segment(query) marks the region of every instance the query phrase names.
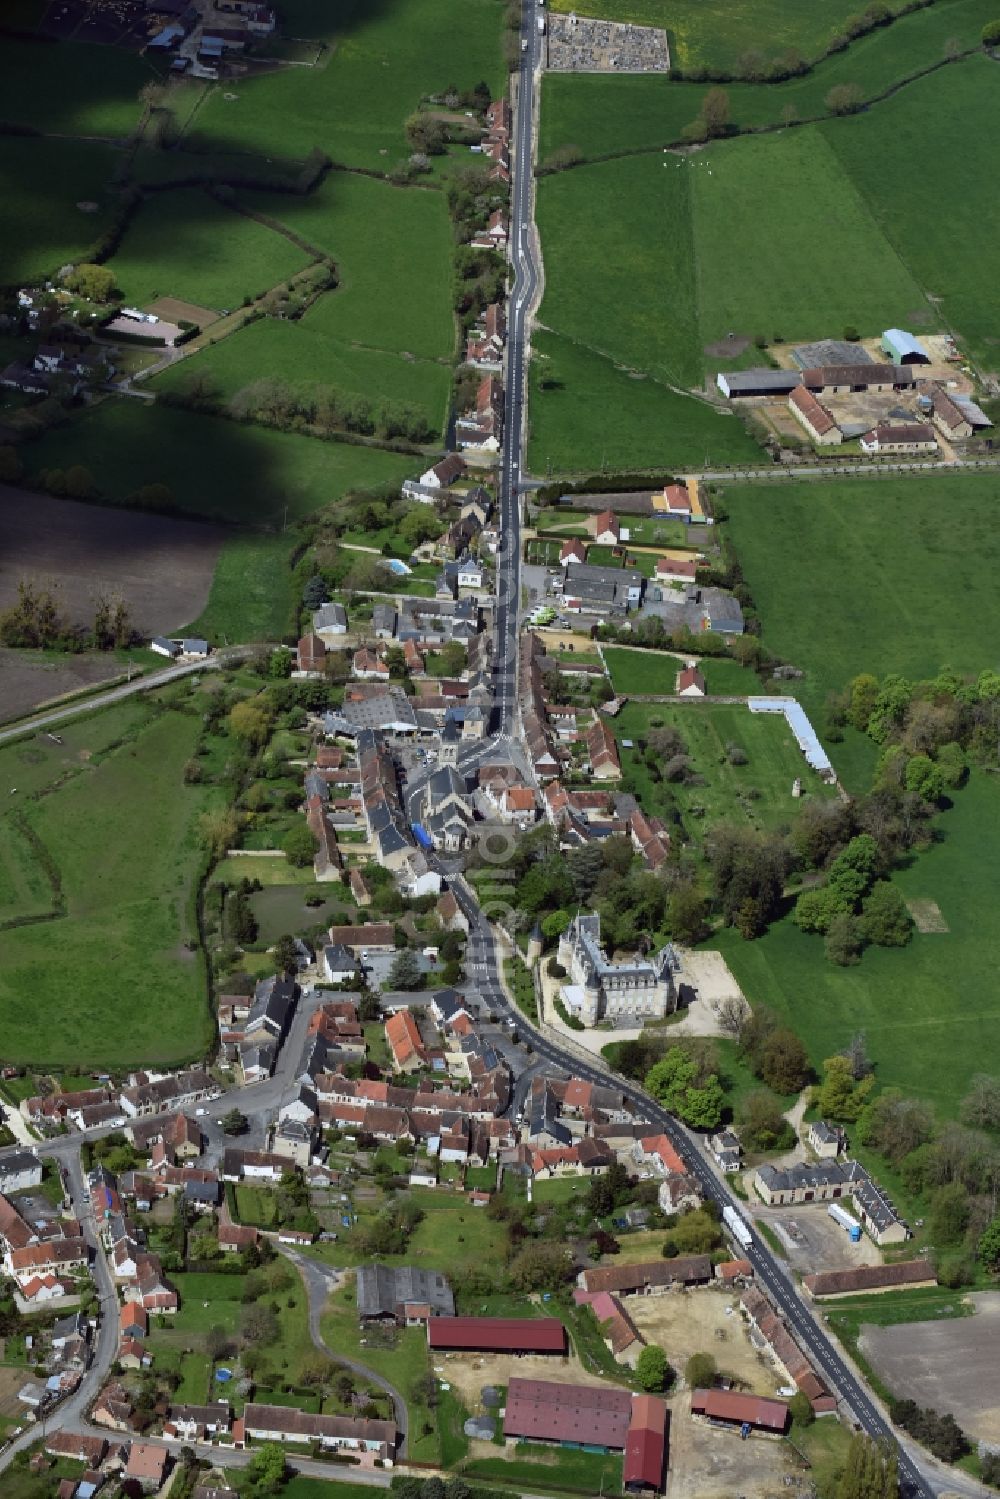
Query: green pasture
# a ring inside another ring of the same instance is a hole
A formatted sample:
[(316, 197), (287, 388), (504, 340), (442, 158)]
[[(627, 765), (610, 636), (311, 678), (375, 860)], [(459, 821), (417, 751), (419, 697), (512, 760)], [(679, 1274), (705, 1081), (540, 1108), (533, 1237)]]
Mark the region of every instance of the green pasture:
[(207, 380), (215, 398), (227, 401), (259, 379), (276, 378), (304, 393), (328, 387), (356, 397), (367, 397), (376, 407), (381, 400), (413, 407), (424, 413), (433, 431), (442, 429), (452, 381), (448, 366), (423, 360), (409, 360), (376, 349), (353, 346), (322, 332), (308, 320), (299, 322), (267, 318), (250, 324), (158, 374), (147, 388), (157, 391), (185, 391), (195, 379)]
[[(403, 126), (424, 95), (444, 91), (451, 85), (470, 88), (483, 79), (498, 93), (504, 81), (500, 43), (502, 8), (498, 0), (392, 0), (378, 7), (366, 6), (362, 0), (343, 0), (339, 5), (311, 5), (305, 24), (313, 34), (336, 43), (331, 55), (317, 69), (291, 68), (215, 88), (194, 122), (191, 141), (197, 150), (233, 150), (303, 158), (317, 146), (339, 164), (385, 172), (408, 155)], [(295, 26), (295, 17), (283, 18), (289, 30)]]
[[(698, 385), (712, 360), (703, 347), (732, 333), (806, 339), (840, 331), (848, 321), (865, 330), (906, 323), (923, 302), (921, 291), (886, 239), (821, 132), (811, 127), (774, 136), (741, 138), (692, 155), (644, 155), (582, 167), (542, 180), (539, 189), (539, 225), (546, 257), (546, 293), (540, 317), (547, 326), (602, 353), (624, 369), (688, 386)], [(606, 211), (594, 213), (598, 198)]]
[[(630, 0), (586, 0), (585, 14), (668, 29), (674, 62), (681, 67), (706, 66), (731, 69), (745, 52), (758, 51), (770, 58), (792, 47), (808, 58), (819, 55), (853, 10), (849, 0), (833, 0), (819, 9), (804, 9), (791, 0), (763, 0), (751, 7), (734, 8), (721, 0)], [(572, 0), (551, 0), (554, 11), (573, 11)]]
[(279, 535), (248, 534), (226, 540), (218, 558), (207, 603), (200, 616), (186, 628), (186, 633), (203, 636), (213, 642), (262, 640), (276, 643), (294, 633), (291, 563), (295, 540), (284, 533)]
[(143, 106), (138, 96), (144, 84), (160, 81), (160, 74), (146, 60), (133, 53), (109, 47), (68, 41), (35, 43), (5, 35), (0, 52), (0, 97), (5, 121), (33, 127), (52, 135), (126, 137), (138, 125)]
[(795, 685), (810, 711), (820, 708), (828, 691), (843, 688), (857, 672), (898, 672), (913, 678), (933, 675), (943, 664), (972, 672), (996, 665), (1000, 655), (1000, 611), (995, 584), (1000, 551), (994, 520), (1000, 495), (1000, 475), (959, 473), (881, 479), (736, 486), (725, 490), (729, 532), (762, 621), (764, 642), (779, 656), (806, 671), (806, 680)]
[(801, 340), (833, 334), (838, 337), (847, 322), (866, 332), (910, 324), (919, 310), (921, 322), (932, 316), (917, 284), (885, 237), (865, 198), (858, 192), (820, 129), (808, 127), (776, 136), (741, 139), (667, 166), (665, 174), (691, 177), (700, 337), (707, 342), (724, 338), (728, 331)]
[(670, 694), (674, 692), (676, 675), (683, 665), (681, 660), (664, 652), (645, 652), (628, 648), (605, 646), (603, 650), (604, 661), (616, 694)]
[(935, 824), (940, 840), (892, 877), (907, 900), (935, 900), (950, 930), (931, 934), (915, 933), (906, 949), (869, 949), (856, 967), (842, 968), (825, 961), (822, 940), (802, 933), (786, 918), (759, 941), (743, 942), (733, 931), (724, 932), (717, 941), (751, 1005), (764, 1002), (788, 1021), (805, 1040), (815, 1065), (847, 1044), (852, 1035), (863, 1030), (880, 1084), (930, 1099), (942, 1116), (953, 1116), (973, 1074), (983, 1070), (983, 1058), (991, 1055), (1000, 1014), (992, 910), (1000, 869), (1000, 788), (982, 773), (974, 773), (968, 787), (955, 794), (954, 805)]
[(221, 204), (202, 190), (190, 188), (158, 193), (145, 200), (132, 220), (119, 247), (109, 264), (127, 301), (142, 305), (163, 296), (177, 297), (216, 310), (232, 310), (247, 297), (256, 298), (308, 266), (312, 258), (275, 231)]
[(956, 329), (985, 368), (995, 371), (1000, 340), (1000, 308), (993, 293), (1000, 270), (1000, 240), (988, 228), (995, 214), (995, 142), (1000, 134), (1000, 92), (997, 88), (997, 64), (981, 54), (920, 80), (868, 113), (842, 122), (829, 122), (820, 129), (884, 235), (934, 301), (941, 318)]
[[(654, 782), (637, 746), (620, 750), (624, 777), (648, 813), (663, 816), (676, 808), (687, 837), (700, 842), (703, 830), (727, 821), (768, 830), (789, 822), (802, 803), (792, 796), (793, 781), (801, 779), (805, 794), (827, 797), (831, 792), (808, 767), (782, 716), (753, 714), (743, 705), (692, 703), (682, 706), (628, 703), (610, 722), (620, 746), (623, 739), (637, 741), (658, 725), (678, 729), (699, 784)], [(728, 747), (737, 745), (747, 757), (747, 764), (730, 764)]]
[[(336, 260), (338, 289), (320, 299), (306, 315), (305, 326), (361, 347), (430, 358), (450, 358), (455, 340), (451, 292), (452, 239), (445, 200), (439, 191), (394, 187), (386, 182), (353, 172), (330, 172), (315, 191), (308, 195), (245, 194), (247, 205), (278, 220)], [(372, 392), (384, 393), (379, 385), (373, 382)]]
[[(115, 199), (108, 186), (118, 156), (106, 144), (30, 137), (0, 136), (0, 179), (4, 184), (4, 227), (0, 242), (0, 284), (16, 284), (53, 274), (61, 265), (79, 258), (110, 224)], [(78, 208), (80, 202), (97, 205), (96, 212)]]
[[(993, 0), (940, 0), (934, 5), (908, 15), (853, 42), (848, 49), (824, 59), (806, 75), (779, 83), (724, 83), (729, 102), (731, 124), (739, 128), (775, 125), (827, 116), (826, 96), (836, 84), (857, 84), (866, 100), (875, 99), (905, 78), (943, 61), (945, 43), (954, 41), (962, 48), (978, 47), (982, 26), (996, 15)], [(544, 75), (538, 160), (543, 163), (554, 151), (572, 145), (587, 159), (617, 152), (652, 150), (679, 142), (683, 128), (699, 115), (704, 96), (712, 84), (679, 81), (652, 74), (635, 76), (548, 74)], [(952, 66), (943, 73), (952, 92), (960, 76)]]
[(709, 466), (755, 465), (761, 454), (740, 417), (731, 411), (723, 411), (654, 379), (629, 373), (613, 359), (555, 332), (536, 332), (532, 337), (529, 467), (538, 476), (658, 470), (666, 474)]
[[(182, 767), (195, 748), (198, 718), (170, 710), (147, 712), (122, 745), (20, 809), (58, 871), (67, 914), (54, 920), (9, 929), (0, 945), (0, 1023), (9, 1060), (111, 1066), (140, 1061), (170, 1064), (201, 1054), (210, 1037), (202, 958), (185, 945), (192, 928), (192, 904), (202, 856), (195, 834), (196, 817), (210, 802), (211, 792), (182, 784)], [(0, 751), (0, 764), (8, 762), (10, 784), (17, 784), (18, 759), (26, 751), (17, 743)]]
[(237, 525), (276, 525), (309, 515), (348, 491), (397, 482), (414, 473), (415, 459), (366, 446), (331, 442), (254, 427), (158, 405), (149, 410), (143, 402), (116, 398), (89, 409), (77, 421), (51, 431), (24, 451), (27, 466), (34, 471), (86, 461), (108, 503), (121, 504), (140, 486), (166, 484), (179, 511)]

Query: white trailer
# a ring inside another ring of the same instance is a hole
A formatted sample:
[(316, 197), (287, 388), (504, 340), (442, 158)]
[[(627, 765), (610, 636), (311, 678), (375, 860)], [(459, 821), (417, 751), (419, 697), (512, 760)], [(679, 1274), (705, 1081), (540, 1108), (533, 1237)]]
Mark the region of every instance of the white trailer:
[(859, 1242), (862, 1234), (861, 1223), (836, 1202), (829, 1204), (827, 1210), (829, 1216), (844, 1229), (848, 1232), (853, 1242)]
[(752, 1242), (752, 1234), (745, 1220), (731, 1205), (725, 1205), (722, 1212), (723, 1220), (733, 1237), (744, 1250), (748, 1249)]

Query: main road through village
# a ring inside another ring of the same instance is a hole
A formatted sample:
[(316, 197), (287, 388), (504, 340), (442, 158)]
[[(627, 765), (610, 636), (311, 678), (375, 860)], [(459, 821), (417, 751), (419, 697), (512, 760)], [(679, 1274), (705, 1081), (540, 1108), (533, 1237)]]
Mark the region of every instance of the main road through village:
[[(493, 707), (489, 737), (461, 760), (468, 772), (488, 759), (523, 758), (517, 738), (517, 651), (520, 610), (520, 534), (528, 326), (540, 282), (533, 214), (533, 140), (535, 97), (544, 39), (537, 22), (546, 12), (528, 0), (523, 5), (512, 161), (513, 182), (509, 235), (512, 280), (508, 312), (505, 439), (500, 475), (501, 542), (498, 566), (493, 667)], [(799, 1295), (784, 1263), (756, 1236), (747, 1252), (758, 1280), (860, 1429), (896, 1443), (897, 1437), (862, 1380), (847, 1363), (816, 1316)], [(538, 1060), (580, 1076), (595, 1083), (608, 1083), (609, 1072), (530, 1023), (513, 1005), (503, 981), (496, 931), (479, 907), (472, 888), (459, 876), (452, 876), (452, 886), (469, 924), (467, 963), (476, 972), (485, 1007), (513, 1023)], [(76, 1393), (48, 1417), (47, 1428), (85, 1429), (84, 1413), (114, 1359), (117, 1336), (116, 1297), (86, 1202), (80, 1164), (80, 1136), (67, 1136), (45, 1144), (66, 1169), (75, 1210), (83, 1217), (96, 1250), (95, 1274), (103, 1312), (95, 1359)], [(741, 1205), (708, 1162), (695, 1137), (637, 1086), (618, 1078), (640, 1117), (667, 1135), (684, 1158), (706, 1198), (741, 1211)], [(309, 1008), (303, 1004), (281, 1056), (277, 1073), (269, 1082), (225, 1095), (211, 1106), (216, 1118), (235, 1105), (259, 1123), (275, 1111), (292, 1084)], [(983, 1495), (988, 1491), (965, 1475), (938, 1464), (913, 1443), (899, 1443), (901, 1488), (906, 1496)], [(35, 1436), (31, 1427), (0, 1453), (0, 1470)], [(295, 1467), (324, 1473), (323, 1467), (296, 1458)], [(406, 795), (413, 797), (426, 773), (412, 781)], [(240, 1453), (223, 1460), (244, 1463), (248, 1455)]]

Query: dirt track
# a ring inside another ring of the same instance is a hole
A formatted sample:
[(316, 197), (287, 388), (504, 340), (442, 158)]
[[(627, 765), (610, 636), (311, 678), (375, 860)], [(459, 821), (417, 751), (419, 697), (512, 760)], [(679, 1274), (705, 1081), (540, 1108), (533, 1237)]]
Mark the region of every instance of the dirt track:
[(74, 622), (87, 623), (92, 616), (94, 594), (99, 585), (120, 592), (129, 604), (136, 627), (146, 633), (172, 632), (196, 619), (204, 607), (225, 532), (221, 528), (189, 521), (58, 499), (0, 485), (0, 610), (14, 602), (19, 580), (26, 577), (57, 585), (57, 606)]

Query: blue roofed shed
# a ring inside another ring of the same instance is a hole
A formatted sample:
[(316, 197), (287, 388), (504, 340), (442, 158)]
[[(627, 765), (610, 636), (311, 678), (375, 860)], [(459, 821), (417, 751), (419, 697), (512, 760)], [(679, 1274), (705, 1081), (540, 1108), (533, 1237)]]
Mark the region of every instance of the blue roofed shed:
[(902, 329), (892, 328), (884, 331), (881, 342), (883, 350), (897, 364), (931, 363), (931, 357), (927, 351), (912, 334)]

